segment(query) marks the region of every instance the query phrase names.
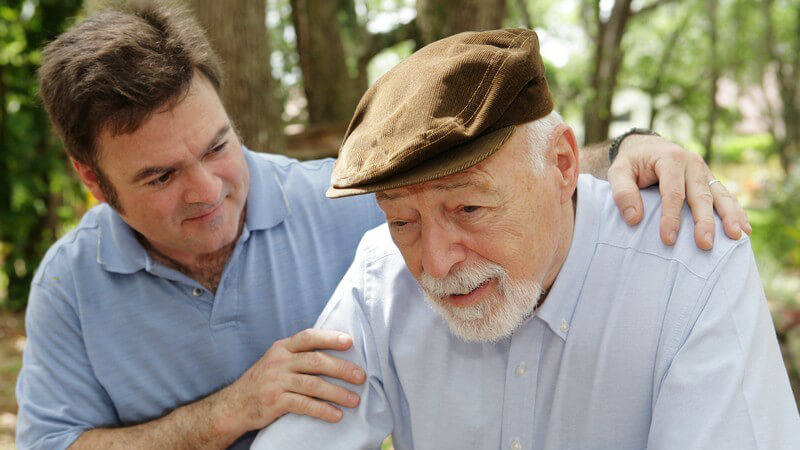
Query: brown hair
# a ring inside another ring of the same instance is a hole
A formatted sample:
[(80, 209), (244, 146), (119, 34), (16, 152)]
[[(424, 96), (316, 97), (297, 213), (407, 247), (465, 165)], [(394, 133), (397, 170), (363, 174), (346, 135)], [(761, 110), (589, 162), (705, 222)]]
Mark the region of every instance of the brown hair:
[(72, 27), (45, 47), (39, 74), (39, 93), (55, 129), (62, 139), (70, 157), (93, 168), (99, 177), (100, 185), (111, 207), (116, 199), (113, 189), (99, 169), (95, 140), (102, 129), (107, 128), (114, 135), (134, 132), (154, 111), (163, 106), (172, 107), (187, 93), (196, 70), (202, 73), (219, 92), (221, 80), (221, 71), (218, 60), (202, 29), (184, 7), (152, 1), (136, 1), (124, 6), (92, 16)]

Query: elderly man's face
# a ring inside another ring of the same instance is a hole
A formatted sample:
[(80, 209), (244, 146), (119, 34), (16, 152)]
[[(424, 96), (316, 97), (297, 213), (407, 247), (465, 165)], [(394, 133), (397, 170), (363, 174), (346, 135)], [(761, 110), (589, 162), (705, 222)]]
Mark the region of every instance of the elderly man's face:
[(400, 250), (409, 269), (423, 288), (429, 300), (443, 315), (456, 335), (471, 341), (493, 341), (509, 335), (533, 311), (542, 291), (551, 285), (567, 253), (572, 234), (573, 212), (571, 199), (577, 179), (577, 163), (574, 139), (567, 127), (558, 127), (545, 154), (544, 168), (536, 169), (530, 159), (525, 127), (517, 127), (509, 141), (493, 155), (474, 167), (454, 175), (408, 187), (379, 192), (376, 197), (387, 218), (393, 239)]

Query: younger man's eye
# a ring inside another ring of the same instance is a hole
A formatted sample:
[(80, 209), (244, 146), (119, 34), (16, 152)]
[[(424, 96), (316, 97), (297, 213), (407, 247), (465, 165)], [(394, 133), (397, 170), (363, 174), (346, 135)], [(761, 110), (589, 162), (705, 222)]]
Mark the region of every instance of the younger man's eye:
[(155, 186), (160, 186), (165, 184), (170, 181), (171, 176), (171, 172), (168, 172), (153, 180), (149, 182), (150, 185)]

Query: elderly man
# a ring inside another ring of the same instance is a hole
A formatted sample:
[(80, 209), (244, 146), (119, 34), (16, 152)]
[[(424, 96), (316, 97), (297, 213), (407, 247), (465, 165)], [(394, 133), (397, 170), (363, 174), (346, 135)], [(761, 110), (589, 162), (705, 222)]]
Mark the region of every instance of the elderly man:
[(609, 184), (578, 173), (578, 153), (574, 135), (554, 112), (535, 33), (526, 29), (461, 34), (429, 45), (389, 72), (367, 92), (357, 110), (332, 177), (331, 198), (374, 192), (388, 224), (368, 233), (359, 246), (356, 259), (317, 323), (319, 327), (353, 334), (354, 344), (345, 356), (368, 372), (360, 403), (335, 426), (289, 414), (258, 436), (253, 448), (375, 448), (391, 432), (396, 449), (584, 448), (617, 449), (800, 448), (800, 425), (748, 239), (718, 241), (711, 252), (700, 252), (685, 235), (671, 248), (655, 238), (659, 197), (655, 192), (644, 193), (645, 224), (631, 228), (616, 215)]
[[(19, 405), (17, 443), (20, 448), (222, 448), (250, 430), (260, 429), (288, 411), (337, 422), (342, 412), (330, 403), (355, 407), (359, 398), (349, 390), (314, 377), (319, 373), (357, 384), (364, 380), (364, 372), (351, 363), (315, 351), (319, 349), (346, 349), (352, 341), (338, 332), (302, 331), (313, 323), (349, 265), (362, 234), (383, 220), (372, 199), (362, 197), (334, 203), (324, 197), (333, 164), (332, 160), (301, 163), (281, 156), (252, 153), (243, 147), (218, 95), (221, 80), (218, 62), (198, 25), (184, 11), (152, 2), (139, 2), (124, 9), (108, 11), (80, 22), (46, 47), (39, 76), (41, 98), (83, 183), (103, 204), (88, 211), (78, 226), (50, 248), (32, 283), (26, 319), (28, 339), (16, 392)], [(691, 181), (708, 175), (708, 169), (662, 140), (639, 136), (628, 139), (615, 167), (622, 191), (629, 193), (620, 206), (636, 208), (633, 221), (642, 216), (632, 169), (644, 178), (654, 179), (654, 168), (674, 159), (679, 163), (665, 172), (667, 190), (682, 192), (685, 174)], [(713, 231), (705, 222), (712, 214), (706, 186), (689, 181), (687, 194), (698, 215), (698, 242), (706, 248), (705, 233)], [(728, 214), (733, 238), (746, 223), (739, 207), (715, 187), (716, 205)], [(677, 204), (665, 209), (665, 239), (677, 229)], [(631, 142), (657, 145), (656, 152), (631, 151)]]

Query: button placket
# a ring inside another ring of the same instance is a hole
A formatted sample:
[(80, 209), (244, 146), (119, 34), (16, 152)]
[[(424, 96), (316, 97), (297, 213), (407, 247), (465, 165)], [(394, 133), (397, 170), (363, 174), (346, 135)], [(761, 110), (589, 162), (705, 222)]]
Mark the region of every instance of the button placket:
[(525, 361), (523, 359), (518, 365), (515, 372), (517, 377), (521, 377), (525, 375), (527, 371), (527, 366)]

